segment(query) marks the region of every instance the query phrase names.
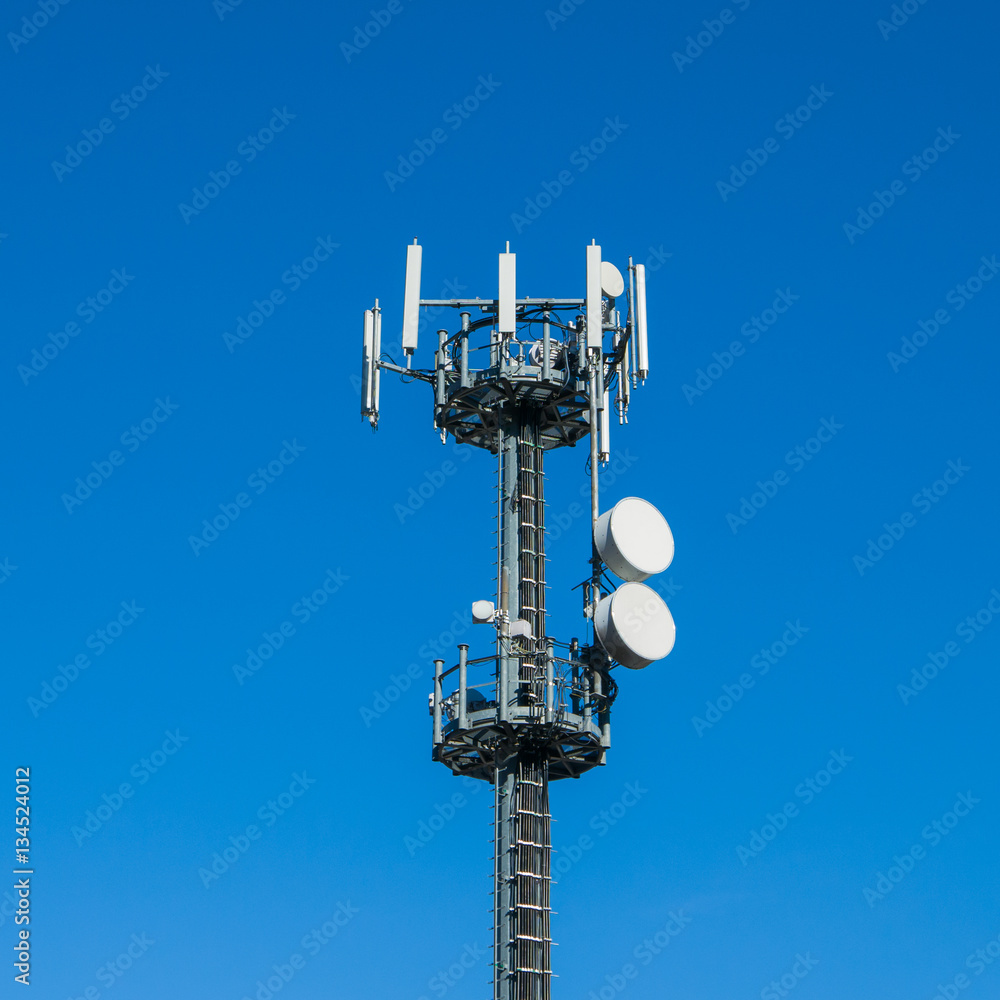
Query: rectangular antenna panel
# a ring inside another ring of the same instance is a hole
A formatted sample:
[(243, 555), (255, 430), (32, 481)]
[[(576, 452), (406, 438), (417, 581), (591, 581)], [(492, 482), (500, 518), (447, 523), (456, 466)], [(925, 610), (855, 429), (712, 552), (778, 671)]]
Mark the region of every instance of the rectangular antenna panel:
[(587, 347), (601, 349), (603, 340), (603, 321), (601, 271), (601, 247), (596, 245), (589, 245), (586, 249), (586, 315)]
[(610, 457), (610, 413), (611, 405), (610, 392), (606, 387), (603, 397), (603, 404), (599, 414), (599, 460), (602, 464), (607, 462)]
[(422, 262), (422, 247), (415, 243), (407, 246), (406, 272), (403, 316), (402, 345), (405, 352), (410, 355), (416, 350), (418, 341), (421, 266)]
[(380, 400), (380, 377), (381, 371), (377, 363), (381, 354), (381, 311), (376, 301), (374, 312), (373, 349), (372, 360), (372, 373), (371, 377), (372, 387), (372, 393), (373, 426), (377, 426)]
[(516, 333), (516, 253), (505, 252), (499, 255), (498, 329), (501, 335), (508, 335)]
[(374, 407), (374, 384), (375, 334), (375, 314), (373, 310), (366, 310), (364, 314), (364, 335), (363, 339), (361, 409), (362, 415), (368, 415)]
[(641, 264), (635, 264), (636, 292), (635, 315), (636, 322), (635, 339), (635, 368), (637, 376), (643, 380), (647, 377), (649, 368), (648, 359), (645, 272), (645, 266)]

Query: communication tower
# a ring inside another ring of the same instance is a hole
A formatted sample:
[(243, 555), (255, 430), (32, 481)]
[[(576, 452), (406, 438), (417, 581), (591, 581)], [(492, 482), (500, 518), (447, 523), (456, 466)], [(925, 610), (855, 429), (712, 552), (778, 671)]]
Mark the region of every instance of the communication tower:
[[(644, 265), (628, 262), (628, 292), (621, 271), (603, 258), (596, 242), (586, 248), (585, 295), (580, 298), (516, 298), (516, 256), (508, 248), (500, 254), (496, 298), (420, 299), (422, 247), (416, 241), (407, 248), (402, 338), (405, 366), (382, 354), (380, 304), (365, 312), (361, 413), (378, 428), (381, 372), (395, 373), (433, 388), (434, 424), (443, 438), (485, 449), (497, 457), (497, 536), (495, 601), (477, 600), (472, 604), (473, 621), (496, 629), (489, 654), (470, 658), (468, 643), (459, 644), (455, 666), (436, 659), (430, 709), (433, 720), (433, 757), (455, 773), (491, 782), (494, 789), (493, 1000), (549, 1000), (551, 993), (551, 839), (548, 782), (578, 776), (602, 763), (610, 743), (610, 711), (619, 689), (611, 673), (617, 665), (637, 670), (669, 654), (676, 634), (672, 615), (660, 595), (641, 581), (668, 568), (674, 553), (673, 537), (663, 516), (647, 501), (632, 496), (600, 512), (598, 466), (609, 461), (611, 413), (626, 424), (631, 392), (643, 383), (649, 372)], [(593, 638), (560, 642), (548, 632), (546, 611), (544, 457), (551, 449), (575, 445), (589, 434), (592, 537), (589, 574), (583, 584), (583, 611)], [(438, 329), (433, 369), (413, 368), (422, 309), (458, 311), (457, 330)]]

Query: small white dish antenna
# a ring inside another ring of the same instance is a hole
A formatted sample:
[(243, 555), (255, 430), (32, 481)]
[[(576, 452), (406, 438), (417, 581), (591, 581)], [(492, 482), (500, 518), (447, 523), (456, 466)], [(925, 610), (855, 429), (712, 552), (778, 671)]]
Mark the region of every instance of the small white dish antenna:
[(509, 635), (514, 636), (520, 636), (530, 638), (532, 635), (531, 624), (527, 621), (522, 619), (518, 619), (511, 623)]
[(623, 276), (616, 266), (607, 260), (601, 260), (600, 282), (603, 294), (613, 299), (617, 298), (623, 294), (625, 285)]
[(660, 512), (649, 502), (637, 497), (626, 497), (599, 517), (595, 527), (594, 538), (601, 559), (612, 573), (626, 581), (639, 582), (666, 570), (674, 557), (674, 542), (671, 530)]
[(491, 601), (485, 600), (478, 600), (472, 603), (472, 615), (474, 624), (483, 624), (490, 623), (494, 620), (495, 610), (495, 606)]
[(598, 638), (609, 654), (622, 665), (631, 669), (641, 669), (667, 656), (674, 646), (676, 630), (673, 618), (666, 604), (658, 594), (645, 584), (628, 582), (599, 602), (594, 613), (594, 628)]

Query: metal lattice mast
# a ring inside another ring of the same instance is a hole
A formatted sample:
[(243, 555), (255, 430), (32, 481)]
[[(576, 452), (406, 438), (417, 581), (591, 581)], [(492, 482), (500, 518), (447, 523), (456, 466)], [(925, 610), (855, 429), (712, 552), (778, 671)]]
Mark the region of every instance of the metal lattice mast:
[[(512, 729), (510, 738), (498, 746), (494, 762), (495, 807), (494, 828), (494, 1000), (548, 1000), (551, 996), (551, 836), (548, 806), (548, 761), (532, 742), (530, 730)], [(498, 433), (497, 449), (500, 456), (498, 492), (498, 605), (503, 617), (496, 641), (503, 695), (501, 713), (508, 720), (526, 708), (538, 715), (545, 710), (545, 584), (543, 451), (539, 443), (539, 417), (532, 406), (516, 404), (503, 414)], [(527, 636), (510, 637), (510, 621), (525, 622), (530, 630)]]
[[(494, 783), (493, 936), (493, 1000), (551, 1000), (552, 847), (548, 781), (579, 776), (602, 763), (610, 741), (610, 708), (618, 690), (609, 673), (615, 661), (635, 669), (667, 654), (673, 643), (673, 621), (661, 598), (638, 581), (602, 597), (608, 567), (629, 582), (663, 570), (663, 538), (650, 546), (654, 556), (618, 547), (612, 519), (620, 504), (598, 520), (597, 466), (609, 459), (610, 412), (626, 423), (630, 393), (647, 375), (644, 268), (629, 261), (628, 308), (624, 324), (614, 306), (626, 286), (618, 270), (600, 259), (600, 246), (588, 246), (586, 298), (516, 299), (513, 253), (501, 253), (497, 299), (421, 300), (419, 293), (422, 248), (414, 242), (408, 249), (402, 344), (407, 367), (382, 356), (380, 305), (366, 312), (362, 380), (362, 413), (378, 428), (380, 375), (385, 370), (428, 384), (434, 391), (434, 419), (440, 433), (497, 455), (496, 600), (473, 603), (473, 621), (496, 627), (492, 654), (469, 659), (469, 644), (458, 645), (458, 663), (446, 670), (444, 659), (436, 660), (432, 699), (433, 757), (454, 772)], [(583, 582), (584, 612), (594, 629), (593, 641), (560, 643), (548, 634), (546, 611), (544, 452), (574, 444), (590, 434), (591, 515), (594, 533), (590, 571)], [(460, 310), (459, 331), (438, 330), (434, 369), (412, 369), (409, 362), (417, 346), (420, 308)], [(670, 532), (658, 511), (632, 497), (622, 540), (636, 537), (636, 516), (646, 530)], [(621, 629), (636, 611), (639, 631)], [(488, 341), (477, 345), (473, 338), (478, 330), (489, 331)], [(656, 518), (634, 509), (636, 503), (652, 509)], [(524, 341), (540, 328), (541, 339)]]
[(551, 874), (551, 820), (548, 804), (548, 765), (544, 757), (524, 751), (509, 755), (495, 771), (494, 936), (494, 999), (499, 1000), (548, 1000), (551, 996), (551, 913), (550, 896)]

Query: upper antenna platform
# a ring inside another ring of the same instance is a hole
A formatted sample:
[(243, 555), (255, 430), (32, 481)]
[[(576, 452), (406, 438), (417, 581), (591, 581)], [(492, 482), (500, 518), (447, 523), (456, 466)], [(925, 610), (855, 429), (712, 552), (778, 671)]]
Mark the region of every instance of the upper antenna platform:
[[(575, 298), (517, 298), (516, 257), (509, 245), (499, 255), (496, 299), (421, 299), (422, 246), (415, 240), (407, 249), (401, 342), (406, 366), (383, 356), (373, 330), (378, 309), (367, 314), (362, 382), (373, 389), (362, 393), (361, 411), (376, 428), (378, 421), (377, 372), (392, 371), (429, 383), (435, 391), (435, 427), (459, 441), (495, 451), (499, 408), (521, 402), (543, 410), (539, 443), (544, 450), (574, 444), (592, 430), (592, 403), (596, 403), (595, 433), (600, 437), (599, 462), (608, 461), (611, 409), (626, 423), (631, 392), (648, 374), (644, 267), (628, 262), (627, 309), (615, 309), (615, 301), (627, 292), (625, 278), (615, 265), (602, 259), (597, 241), (586, 247), (585, 295)], [(439, 329), (434, 368), (414, 368), (422, 309), (452, 308), (459, 312), (457, 330)]]

